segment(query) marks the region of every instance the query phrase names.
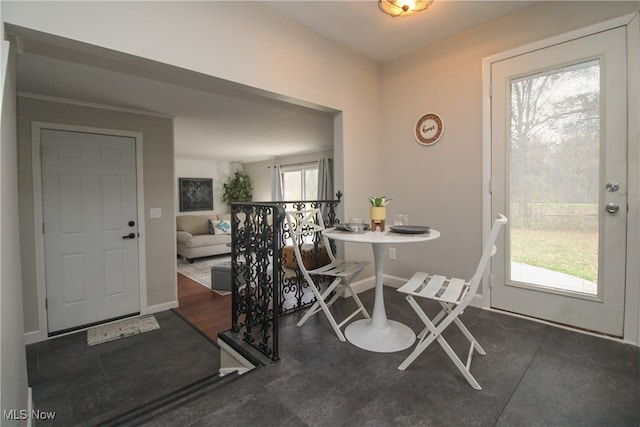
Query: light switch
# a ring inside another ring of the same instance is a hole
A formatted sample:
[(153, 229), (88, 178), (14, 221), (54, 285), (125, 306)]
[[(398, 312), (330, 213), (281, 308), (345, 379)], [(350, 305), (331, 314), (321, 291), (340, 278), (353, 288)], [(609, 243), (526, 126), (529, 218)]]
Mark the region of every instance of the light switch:
[(150, 218), (154, 219), (156, 218), (160, 218), (162, 217), (162, 213), (161, 208), (150, 208)]

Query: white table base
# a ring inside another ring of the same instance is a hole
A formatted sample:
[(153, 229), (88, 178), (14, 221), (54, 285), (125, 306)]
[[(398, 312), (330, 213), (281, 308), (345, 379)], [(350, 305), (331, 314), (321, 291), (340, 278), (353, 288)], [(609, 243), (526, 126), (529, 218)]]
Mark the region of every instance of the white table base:
[(407, 326), (399, 322), (387, 319), (387, 326), (383, 328), (376, 328), (372, 326), (370, 319), (363, 319), (352, 322), (345, 328), (345, 336), (348, 341), (358, 347), (367, 350), (375, 352), (386, 353), (401, 351), (411, 347), (415, 341), (416, 336), (413, 330)]
[(373, 249), (375, 273), (375, 290), (374, 305), (371, 315), (371, 319), (362, 319), (353, 322), (346, 327), (344, 335), (349, 342), (360, 348), (375, 352), (386, 353), (402, 351), (412, 346), (416, 340), (416, 336), (412, 329), (402, 323), (387, 319), (384, 302), (383, 269), (386, 244), (391, 243), (396, 244), (426, 241), (438, 238), (440, 233), (434, 230), (427, 234), (397, 234), (378, 231), (360, 233), (336, 232), (333, 228), (322, 232), (326, 236), (333, 239), (359, 243), (371, 243)]

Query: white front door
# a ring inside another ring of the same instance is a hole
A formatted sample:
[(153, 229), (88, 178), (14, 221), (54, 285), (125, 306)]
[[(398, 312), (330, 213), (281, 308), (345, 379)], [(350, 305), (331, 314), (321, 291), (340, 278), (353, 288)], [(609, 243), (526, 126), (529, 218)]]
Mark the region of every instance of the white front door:
[(510, 219), (504, 242), (494, 264), (491, 291), (492, 307), (620, 337), (623, 333), (625, 282), (627, 196), (626, 173), (627, 120), (626, 29), (621, 27), (492, 63), (492, 212), (504, 212)]
[(79, 132), (41, 129), (41, 144), (46, 294), (47, 302), (48, 332), (53, 333), (140, 312), (140, 289), (138, 275), (138, 240), (135, 138)]

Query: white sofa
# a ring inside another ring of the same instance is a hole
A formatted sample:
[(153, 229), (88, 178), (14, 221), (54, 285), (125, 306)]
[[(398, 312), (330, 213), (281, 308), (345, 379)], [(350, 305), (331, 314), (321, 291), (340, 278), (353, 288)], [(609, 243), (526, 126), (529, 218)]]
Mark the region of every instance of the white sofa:
[(221, 215), (179, 215), (176, 217), (177, 239), (177, 254), (183, 258), (191, 262), (195, 258), (231, 253), (230, 214), (223, 214)]

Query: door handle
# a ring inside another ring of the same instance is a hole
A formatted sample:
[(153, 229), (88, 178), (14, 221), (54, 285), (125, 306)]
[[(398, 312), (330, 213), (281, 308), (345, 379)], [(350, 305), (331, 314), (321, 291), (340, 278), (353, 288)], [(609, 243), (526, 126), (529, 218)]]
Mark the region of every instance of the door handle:
[(608, 203), (605, 208), (606, 211), (611, 214), (617, 213), (619, 210), (619, 205), (618, 205), (614, 203)]
[(134, 239), (136, 236), (136, 234), (132, 232), (132, 233), (127, 234), (129, 235), (122, 236), (123, 239)]

